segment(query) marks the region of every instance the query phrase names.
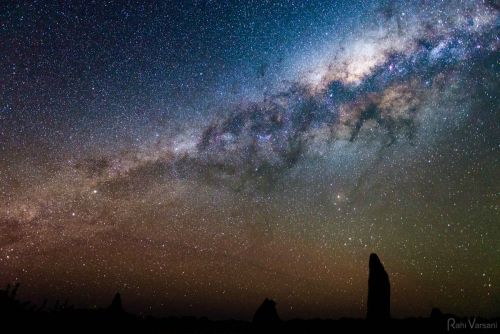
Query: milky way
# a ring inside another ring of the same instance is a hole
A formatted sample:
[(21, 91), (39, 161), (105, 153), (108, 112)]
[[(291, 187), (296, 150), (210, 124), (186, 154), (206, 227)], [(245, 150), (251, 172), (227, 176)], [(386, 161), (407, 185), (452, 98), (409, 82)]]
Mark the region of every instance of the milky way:
[(249, 318), (264, 297), (273, 297), (283, 318), (363, 316), (366, 308), (368, 254), (375, 251), (383, 261), (392, 281), (392, 313), (396, 316), (426, 316), (433, 306), (460, 314), (498, 315), (500, 272), (499, 161), (500, 135), (499, 82), (499, 5), (494, 1), (387, 1), (375, 3), (285, 1), (223, 4), (205, 2), (177, 5), (67, 4), (61, 7), (41, 4), (3, 5), (0, 11), (0, 78), (0, 282), (22, 282), (21, 295), (32, 300), (67, 299), (79, 306), (104, 306), (118, 290), (131, 311), (158, 314), (183, 314)]

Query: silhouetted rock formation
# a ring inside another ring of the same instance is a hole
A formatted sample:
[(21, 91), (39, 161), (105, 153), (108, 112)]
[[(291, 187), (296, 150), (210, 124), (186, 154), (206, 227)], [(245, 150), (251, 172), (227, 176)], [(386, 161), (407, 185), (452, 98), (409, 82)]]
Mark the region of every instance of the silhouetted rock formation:
[(108, 311), (111, 313), (116, 314), (120, 314), (124, 312), (122, 306), (122, 302), (120, 293), (116, 293), (113, 299), (111, 304), (108, 308)]
[(275, 325), (280, 323), (281, 321), (278, 315), (276, 308), (276, 303), (272, 300), (266, 298), (262, 304), (257, 310), (253, 318), (253, 323), (259, 325)]
[(369, 271), (368, 290), (367, 313), (367, 320), (386, 320), (390, 318), (390, 284), (388, 275), (378, 257), (376, 254), (372, 253), (369, 260)]
[(443, 314), (439, 308), (433, 308), (431, 312), (430, 317), (432, 319), (441, 319), (443, 316)]

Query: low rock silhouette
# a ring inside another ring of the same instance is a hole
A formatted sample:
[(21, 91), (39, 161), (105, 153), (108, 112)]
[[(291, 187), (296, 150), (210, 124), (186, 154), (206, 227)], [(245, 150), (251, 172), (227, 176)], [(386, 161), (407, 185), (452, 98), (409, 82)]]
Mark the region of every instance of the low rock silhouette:
[(369, 272), (368, 289), (367, 312), (367, 320), (388, 320), (390, 317), (390, 284), (388, 275), (383, 266), (380, 260), (376, 254), (372, 253), (369, 260)]
[(116, 293), (113, 299), (111, 304), (108, 308), (108, 312), (112, 313), (113, 314), (119, 314), (124, 313), (122, 305), (122, 302), (120, 293)]
[(259, 308), (257, 310), (253, 318), (253, 323), (257, 325), (272, 325), (279, 324), (281, 321), (278, 315), (276, 308), (276, 304), (273, 300), (266, 298)]
[(433, 308), (431, 312), (430, 317), (432, 319), (439, 319), (443, 318), (443, 314), (439, 308)]

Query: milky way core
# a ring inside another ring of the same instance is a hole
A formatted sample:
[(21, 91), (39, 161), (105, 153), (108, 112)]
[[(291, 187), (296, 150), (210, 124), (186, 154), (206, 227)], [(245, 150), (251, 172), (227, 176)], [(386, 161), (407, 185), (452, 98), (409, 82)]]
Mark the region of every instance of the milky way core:
[(432, 307), (461, 315), (499, 316), (500, 304), (500, 34), (498, 1), (289, 1), (179, 2), (175, 4), (88, 2), (1, 4), (0, 13), (0, 283), (21, 282), (20, 297), (33, 301), (67, 299), (78, 307), (105, 307), (118, 290), (128, 311), (145, 314), (201, 316), (248, 319), (265, 297), (274, 298), (281, 317), (364, 317), (366, 304), (369, 253), (378, 253), (391, 280), (391, 314), (397, 317), (427, 316)]

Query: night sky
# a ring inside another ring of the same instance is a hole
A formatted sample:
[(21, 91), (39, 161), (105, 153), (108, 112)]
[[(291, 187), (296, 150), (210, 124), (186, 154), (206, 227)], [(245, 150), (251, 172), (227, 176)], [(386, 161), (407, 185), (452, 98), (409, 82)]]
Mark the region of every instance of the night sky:
[(392, 315), (398, 317), (429, 315), (432, 307), (461, 315), (499, 316), (500, 304), (500, 24), (498, 1), (244, 1), (149, 2), (69, 1), (2, 2), (0, 6), (0, 285), (20, 281), (19, 297), (33, 301), (67, 299), (78, 307), (105, 307), (119, 290), (128, 312), (159, 315), (187, 315), (249, 319), (265, 297), (276, 299), (278, 313), (285, 319), (296, 317), (365, 317), (369, 253), (377, 252), (391, 279)]

